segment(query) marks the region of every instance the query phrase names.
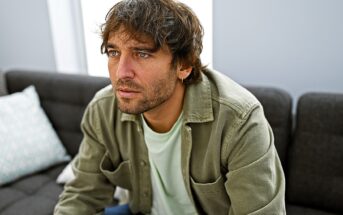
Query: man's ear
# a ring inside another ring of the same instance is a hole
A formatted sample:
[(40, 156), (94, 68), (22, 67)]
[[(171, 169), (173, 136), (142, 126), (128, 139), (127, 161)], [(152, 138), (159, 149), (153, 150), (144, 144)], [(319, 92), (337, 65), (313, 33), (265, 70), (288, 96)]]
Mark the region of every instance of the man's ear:
[(190, 66), (188, 67), (183, 67), (178, 71), (178, 75), (177, 73), (179, 79), (183, 81), (184, 80), (191, 74), (193, 68)]

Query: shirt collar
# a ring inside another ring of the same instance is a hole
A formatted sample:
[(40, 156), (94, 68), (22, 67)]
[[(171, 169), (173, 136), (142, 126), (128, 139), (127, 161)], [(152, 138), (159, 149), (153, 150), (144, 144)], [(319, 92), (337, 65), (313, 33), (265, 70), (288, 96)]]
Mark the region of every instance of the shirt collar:
[[(213, 121), (214, 118), (213, 113), (210, 82), (206, 75), (201, 73), (202, 79), (199, 83), (189, 85), (186, 90), (183, 107), (184, 119), (186, 123), (197, 123)], [(121, 121), (132, 121), (139, 122), (139, 118), (138, 115), (123, 113), (122, 112)]]
[(206, 75), (201, 72), (202, 77), (202, 81), (198, 83), (189, 85), (186, 92), (185, 97), (183, 109), (185, 122), (196, 123), (206, 122), (213, 121), (214, 117), (213, 116), (213, 112), (211, 94), (211, 89), (210, 82)]

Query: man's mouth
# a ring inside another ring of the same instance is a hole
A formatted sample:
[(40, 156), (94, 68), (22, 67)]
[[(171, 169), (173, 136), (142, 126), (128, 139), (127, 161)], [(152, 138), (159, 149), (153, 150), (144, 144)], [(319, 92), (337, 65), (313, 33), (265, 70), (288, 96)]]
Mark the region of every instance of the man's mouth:
[(127, 88), (118, 88), (117, 90), (117, 94), (119, 97), (129, 99), (134, 97), (137, 96), (138, 92), (139, 94), (139, 91)]

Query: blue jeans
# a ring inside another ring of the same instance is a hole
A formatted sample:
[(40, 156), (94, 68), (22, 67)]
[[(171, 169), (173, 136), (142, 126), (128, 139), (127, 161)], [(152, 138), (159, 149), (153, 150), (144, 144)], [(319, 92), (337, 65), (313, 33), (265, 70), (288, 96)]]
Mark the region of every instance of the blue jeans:
[(117, 205), (113, 207), (111, 207), (105, 208), (104, 215), (132, 215), (132, 214), (129, 208), (128, 204), (123, 204), (125, 205)]

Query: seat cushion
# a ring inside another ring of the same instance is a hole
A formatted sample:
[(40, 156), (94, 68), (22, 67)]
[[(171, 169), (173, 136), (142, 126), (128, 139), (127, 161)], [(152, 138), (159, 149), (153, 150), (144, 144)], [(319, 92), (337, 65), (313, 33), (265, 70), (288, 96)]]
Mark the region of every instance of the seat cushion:
[(48, 214), (53, 214), (53, 210), (58, 200), (58, 195), (63, 191), (63, 186), (59, 185), (55, 182), (58, 175), (63, 169), (67, 163), (64, 163), (57, 166), (52, 167), (47, 170), (37, 173), (38, 174), (29, 175), (0, 188), (0, 215), (12, 215), (23, 214), (27, 215)]
[(324, 211), (311, 208), (304, 207), (300, 206), (292, 205), (288, 204), (286, 207), (286, 209), (287, 215), (339, 215), (336, 213), (332, 213)]

